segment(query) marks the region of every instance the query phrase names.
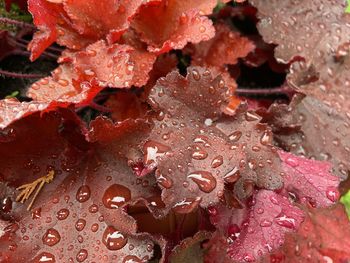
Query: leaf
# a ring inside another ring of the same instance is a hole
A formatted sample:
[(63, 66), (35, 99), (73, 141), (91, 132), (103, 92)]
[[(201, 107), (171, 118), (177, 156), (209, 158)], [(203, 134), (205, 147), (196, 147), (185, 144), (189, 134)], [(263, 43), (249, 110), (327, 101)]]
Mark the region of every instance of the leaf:
[[(332, 171), (343, 180), (348, 177), (349, 167), (350, 147), (349, 143), (348, 120), (346, 113), (336, 111), (331, 107), (324, 104), (312, 97), (300, 98), (295, 97), (289, 106), (274, 104), (270, 107), (269, 112), (264, 121), (272, 125), (276, 140), (283, 148), (296, 154), (315, 158), (319, 160), (326, 160), (332, 163)], [(315, 136), (316, 133), (320, 136)]]
[[(64, 110), (62, 114), (57, 112), (44, 114), (42, 119), (39, 114), (31, 115), (16, 122), (7, 129), (14, 129), (15, 139), (9, 140), (0, 144), (0, 151), (2, 155), (7, 151), (6, 157), (1, 159), (0, 166), (0, 173), (6, 176), (5, 180), (17, 186), (40, 176), (50, 171), (54, 171), (55, 177), (53, 182), (45, 186), (35, 201), (33, 210), (29, 212), (25, 210), (26, 204), (18, 207), (20, 216), (7, 229), (0, 255), (0, 260), (7, 259), (11, 262), (25, 261), (30, 262), (35, 262), (44, 257), (68, 262), (71, 257), (79, 262), (96, 258), (100, 255), (109, 260), (116, 257), (124, 259), (146, 260), (152, 256), (153, 250), (153, 242), (147, 235), (136, 232), (136, 221), (128, 215), (126, 205), (140, 202), (146, 202), (160, 192), (154, 187), (154, 176), (148, 176), (141, 179), (136, 178), (118, 150), (118, 143), (114, 143), (115, 137), (100, 142), (90, 143), (86, 142), (80, 131), (78, 122)], [(8, 249), (8, 242), (14, 249)], [(99, 254), (95, 254), (98, 249)]]
[[(150, 93), (149, 102), (158, 115), (154, 120), (154, 127), (147, 141), (143, 146), (144, 156), (144, 162), (149, 168), (156, 167), (156, 174), (158, 185), (163, 189), (162, 198), (166, 205), (174, 206), (174, 210), (181, 213), (186, 213), (190, 211), (200, 203), (204, 207), (217, 202), (223, 197), (224, 182), (236, 183), (235, 187), (237, 195), (242, 198), (250, 195), (251, 188), (255, 183), (261, 188), (275, 189), (282, 186), (279, 174), (280, 160), (269, 143), (270, 135), (265, 126), (258, 124), (259, 117), (244, 110), (235, 116), (219, 119), (230, 96), (229, 91), (220, 77), (213, 77), (209, 71), (203, 68), (195, 67), (189, 67), (186, 79), (176, 72), (169, 73), (165, 78), (160, 79)], [(264, 136), (264, 141), (259, 139)], [(258, 160), (258, 156), (263, 156)]]
[(275, 259), (278, 262), (302, 262), (300, 263), (309, 262), (311, 258), (314, 262), (349, 262), (350, 256), (348, 248), (350, 244), (350, 224), (342, 206), (340, 204), (332, 207), (320, 209), (310, 209), (305, 220), (302, 224), (297, 233), (287, 235), (285, 244), (282, 248), (268, 258), (265, 262), (270, 262)]
[(184, 1), (178, 1), (172, 0), (167, 2), (163, 1), (153, 5), (149, 5), (141, 7), (141, 11), (137, 14), (132, 22), (132, 27), (139, 34), (141, 39), (149, 45), (148, 50), (159, 54), (164, 53), (172, 49), (182, 49), (188, 42), (197, 43), (203, 40), (208, 40), (214, 36), (215, 31), (211, 21), (203, 15), (209, 15), (218, 2), (215, 0), (210, 0), (200, 1), (196, 0)]
[(239, 32), (233, 31), (225, 24), (220, 23), (215, 25), (216, 34), (215, 34), (214, 38), (189, 47), (192, 60), (191, 63), (193, 65), (206, 66), (212, 66), (221, 67), (225, 65), (233, 65), (237, 63), (239, 58), (244, 58), (251, 52), (255, 49), (255, 47), (252, 41), (245, 37), (241, 36)]
[[(29, 10), (33, 16), (35, 25), (39, 28), (39, 32), (36, 33), (29, 47), (32, 53), (31, 59), (34, 60), (49, 46), (54, 42), (75, 50), (79, 50), (100, 39), (108, 38), (109, 43), (113, 43), (118, 40), (123, 33), (129, 28), (130, 21), (144, 3), (142, 0), (132, 1), (131, 4), (126, 1), (118, 1), (118, 3), (108, 0), (99, 1), (97, 4), (93, 1), (62, 1), (54, 2), (42, 0), (32, 0), (28, 2)], [(160, 1), (158, 0), (148, 1), (145, 5)], [(100, 11), (104, 14), (102, 17)]]
[[(299, 225), (303, 220), (304, 216), (302, 210), (291, 204), (287, 197), (282, 196), (272, 191), (262, 190), (256, 193), (246, 208), (240, 210), (234, 209), (225, 211), (225, 216), (220, 219), (229, 221), (224, 223), (224, 227), (219, 228), (220, 233), (225, 236), (227, 244), (226, 246), (228, 256), (232, 261), (245, 262), (252, 262), (259, 259), (263, 254), (271, 252), (274, 249), (280, 247), (283, 243), (285, 233), (292, 232), (298, 229)], [(213, 249), (219, 252), (222, 243), (224, 239), (215, 238), (210, 245), (214, 248), (209, 248), (209, 256), (214, 258), (214, 256), (210, 250)], [(216, 225), (223, 224), (219, 221), (216, 221)], [(222, 212), (217, 211), (217, 217)], [(215, 258), (219, 258), (218, 253)], [(206, 262), (210, 262), (208, 257)]]
[(280, 151), (279, 150), (279, 155), (282, 160), (285, 175), (284, 177), (284, 190), (288, 192), (288, 194), (297, 199), (302, 203), (308, 203), (315, 207), (323, 207), (328, 206), (338, 201), (340, 195), (337, 188), (340, 180), (329, 172), (331, 169), (331, 164), (326, 162), (310, 160), (302, 157), (298, 157), (292, 154)]
[(61, 59), (64, 63), (53, 72), (51, 77), (45, 78), (38, 81), (32, 85), (28, 92), (28, 96), (38, 101), (58, 101), (71, 102), (80, 105), (88, 104), (103, 87), (128, 88), (134, 85), (139, 87), (145, 84), (149, 78), (148, 75), (156, 58), (153, 54), (125, 45), (116, 44), (109, 46), (103, 41), (100, 41), (88, 46), (85, 50), (74, 53), (67, 53)]
[(346, 194), (341, 197), (340, 202), (344, 205), (349, 218), (350, 220), (350, 192), (349, 190)]
[[(276, 0), (260, 1), (254, 0), (250, 2), (258, 9), (258, 17), (260, 21), (258, 25), (258, 29), (266, 42), (277, 44), (275, 55), (278, 60), (282, 62), (287, 63), (298, 57), (302, 57), (307, 65), (307, 69), (312, 66), (318, 71), (323, 65), (323, 63), (328, 56), (335, 55), (341, 46), (349, 41), (349, 28), (345, 25), (350, 16), (344, 15), (345, 1), (338, 0), (332, 3), (323, 0), (315, 2), (311, 0), (305, 1), (295, 1), (289, 0), (282, 3)], [(299, 10), (302, 4), (303, 9)], [(307, 40), (307, 45), (304, 44)]]

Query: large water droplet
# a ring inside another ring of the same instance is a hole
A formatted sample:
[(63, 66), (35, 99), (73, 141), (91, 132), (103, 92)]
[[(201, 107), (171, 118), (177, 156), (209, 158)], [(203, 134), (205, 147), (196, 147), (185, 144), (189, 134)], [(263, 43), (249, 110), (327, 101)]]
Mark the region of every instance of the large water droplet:
[(106, 189), (102, 198), (103, 203), (105, 207), (112, 209), (113, 208), (118, 208), (122, 206), (126, 203), (131, 200), (131, 193), (130, 189), (122, 185), (118, 184), (114, 184), (112, 185)]
[(82, 203), (87, 201), (90, 197), (91, 193), (90, 188), (86, 185), (82, 185), (78, 190), (76, 196), (77, 201)]
[(293, 218), (289, 217), (285, 215), (280, 215), (279, 217), (275, 218), (275, 222), (279, 225), (287, 228), (294, 229), (296, 228), (296, 220)]
[(207, 158), (208, 154), (207, 152), (199, 148), (195, 150), (192, 154), (192, 158), (196, 160), (203, 160)]
[(260, 224), (261, 227), (270, 227), (272, 224), (273, 223), (269, 220), (265, 219), (261, 221)]
[(237, 224), (232, 224), (230, 225), (229, 226), (227, 232), (229, 241), (232, 242), (234, 241), (239, 237), (241, 230)]
[(288, 157), (286, 160), (286, 163), (292, 167), (296, 167), (300, 164), (299, 163), (296, 159), (292, 157)]
[(9, 213), (11, 211), (12, 207), (12, 201), (10, 197), (6, 197), (2, 199), (0, 206), (0, 210), (5, 213)]
[(172, 187), (173, 183), (173, 182), (170, 178), (165, 176), (158, 170), (157, 170), (155, 174), (157, 179), (157, 183), (163, 187), (167, 189), (170, 189)]
[(43, 244), (50, 246), (53, 246), (57, 244), (61, 239), (61, 237), (58, 231), (52, 228), (51, 228), (46, 231), (42, 238)]
[(241, 131), (234, 131), (233, 133), (229, 135), (229, 139), (233, 142), (235, 142), (239, 141), (240, 137), (241, 139), (242, 133)]
[(197, 184), (200, 190), (206, 193), (208, 193), (214, 190), (216, 186), (216, 180), (210, 172), (204, 171), (196, 171), (194, 172), (193, 172), (187, 176), (189, 178)]
[(58, 220), (65, 220), (69, 215), (69, 210), (67, 209), (62, 209), (58, 211), (56, 215), (56, 216)]
[(130, 255), (126, 256), (123, 260), (123, 263), (143, 263), (144, 261), (136, 256), (134, 255)]
[(78, 219), (75, 225), (75, 227), (77, 231), (81, 231), (85, 228), (86, 224), (86, 220), (82, 219)]
[(173, 210), (178, 213), (182, 214), (186, 214), (191, 212), (192, 211), (197, 207), (201, 200), (201, 199), (202, 198), (198, 197), (194, 199), (190, 198), (186, 198), (183, 200), (177, 203), (173, 206)]
[(122, 248), (126, 245), (128, 240), (127, 239), (121, 232), (116, 230), (113, 226), (108, 226), (105, 230), (103, 234), (102, 241), (106, 247), (110, 250), (118, 250)]
[(337, 202), (340, 196), (340, 194), (336, 187), (328, 187), (326, 191), (326, 195), (329, 200), (333, 202)]
[(167, 146), (163, 144), (150, 140), (145, 143), (143, 147), (143, 150), (146, 154), (145, 158), (145, 162), (146, 164), (150, 164), (154, 162), (156, 162), (157, 158), (162, 156), (164, 155), (171, 150), (170, 147)]
[(76, 258), (78, 262), (82, 262), (86, 260), (88, 256), (88, 251), (85, 249), (81, 249), (76, 256)]
[(55, 263), (56, 261), (54, 255), (50, 254), (52, 253), (42, 252), (31, 261), (33, 263)]
[(236, 182), (239, 178), (240, 176), (239, 169), (236, 167), (234, 167), (234, 168), (224, 175), (224, 180), (228, 183), (232, 183)]
[(212, 160), (211, 165), (212, 168), (216, 168), (222, 165), (223, 163), (223, 156), (219, 155), (217, 156)]

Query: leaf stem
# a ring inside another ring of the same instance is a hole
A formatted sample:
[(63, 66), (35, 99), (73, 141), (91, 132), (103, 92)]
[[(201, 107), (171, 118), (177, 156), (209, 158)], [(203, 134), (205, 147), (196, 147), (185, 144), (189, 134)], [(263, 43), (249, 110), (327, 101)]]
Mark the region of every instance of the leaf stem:
[(32, 24), (21, 21), (16, 20), (4, 17), (0, 17), (0, 23), (9, 24), (24, 28), (25, 27), (33, 29), (33, 30), (37, 28)]
[(38, 74), (32, 74), (20, 73), (12, 72), (0, 69), (0, 75), (4, 77), (19, 78), (40, 78), (44, 77), (44, 75)]

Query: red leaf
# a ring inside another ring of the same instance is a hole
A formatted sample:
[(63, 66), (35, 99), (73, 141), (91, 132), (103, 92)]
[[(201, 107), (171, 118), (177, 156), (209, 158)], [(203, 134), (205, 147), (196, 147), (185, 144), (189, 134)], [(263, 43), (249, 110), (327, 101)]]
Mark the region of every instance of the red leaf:
[[(230, 95), (224, 83), (220, 77), (214, 78), (208, 70), (197, 67), (190, 67), (186, 79), (176, 72), (169, 73), (166, 78), (161, 78), (151, 92), (149, 99), (151, 106), (158, 111), (158, 117), (154, 118), (155, 125), (144, 147), (145, 158), (144, 163), (150, 167), (157, 167), (156, 174), (158, 184), (163, 188), (162, 199), (168, 205), (174, 206), (176, 211), (186, 213), (192, 210), (199, 202), (205, 207), (223, 197), (224, 180), (231, 183), (238, 181), (235, 186), (236, 194), (242, 198), (250, 194), (255, 182), (259, 187), (276, 189), (282, 186), (279, 171), (280, 160), (269, 144), (270, 137), (269, 132), (264, 125), (258, 125), (259, 117), (243, 110), (236, 116), (215, 121), (222, 115), (221, 111), (225, 106)], [(256, 161), (259, 155), (267, 156), (268, 161), (263, 159)], [(263, 141), (259, 139), (266, 133)]]
[(298, 232), (294, 234), (288, 234), (286, 237), (286, 241), (283, 247), (275, 253), (267, 257), (265, 262), (283, 262), (287, 263), (296, 262), (304, 263), (309, 262), (335, 262), (344, 263), (350, 261), (350, 255), (349, 251), (350, 243), (350, 224), (346, 214), (342, 205), (337, 205), (329, 208), (319, 209), (310, 209), (307, 214), (306, 220), (301, 225)]
[(298, 157), (292, 154), (280, 151), (279, 150), (279, 155), (283, 162), (283, 168), (285, 173), (284, 180), (284, 190), (296, 198), (302, 203), (309, 203), (315, 207), (325, 207), (338, 201), (340, 195), (337, 189), (340, 181), (338, 177), (333, 176), (329, 171), (331, 170), (331, 163), (310, 160), (303, 157)]
[(32, 52), (31, 57), (32, 61), (38, 58), (44, 50), (56, 41), (61, 45), (67, 46), (74, 49), (79, 49), (91, 42), (91, 40), (82, 38), (79, 35), (69, 24), (69, 18), (63, 8), (63, 3), (56, 3), (44, 0), (28, 0), (28, 8), (33, 17), (34, 24), (38, 27), (39, 31), (34, 34), (33, 40), (29, 43), (28, 49)]
[[(53, 182), (45, 185), (35, 201), (34, 208), (31, 212), (25, 211), (27, 204), (17, 207), (20, 211), (19, 216), (16, 220), (15, 225), (9, 226), (0, 246), (0, 259), (9, 262), (34, 262), (44, 257), (67, 262), (71, 257), (78, 261), (89, 260), (102, 260), (102, 255), (108, 262), (116, 257), (123, 259), (145, 260), (151, 257), (153, 252), (153, 243), (147, 235), (136, 233), (136, 221), (126, 213), (128, 204), (134, 204), (140, 201), (148, 203), (148, 198), (152, 198), (159, 193), (154, 186), (154, 176), (148, 176), (138, 180), (134, 175), (119, 151), (118, 142), (115, 137), (108, 138), (103, 141), (90, 144), (85, 141), (75, 120), (57, 112), (44, 114), (42, 118), (38, 114), (32, 115), (13, 124), (10, 128), (15, 131), (15, 140), (0, 144), (0, 152), (7, 155), (0, 161), (0, 173), (6, 175), (5, 180), (10, 181), (16, 186), (42, 176), (53, 170), (55, 177)], [(135, 129), (140, 126), (134, 125)]]
[(200, 1), (196, 0), (182, 1), (169, 0), (171, 1), (163, 1), (156, 4), (141, 7), (141, 12), (133, 19), (132, 26), (140, 35), (142, 40), (146, 42), (149, 46), (149, 51), (159, 53), (163, 53), (173, 49), (182, 49), (188, 42), (197, 43), (203, 40), (208, 40), (214, 36), (215, 31), (211, 21), (206, 17), (202, 15), (209, 15), (218, 2), (215, 0), (210, 0)]
[(190, 47), (192, 57), (191, 61), (192, 65), (209, 66), (214, 66), (221, 67), (227, 64), (233, 65), (237, 63), (239, 58), (244, 58), (251, 52), (256, 48), (252, 41), (245, 37), (242, 37), (239, 32), (233, 31), (225, 24), (216, 24), (215, 26), (216, 32), (215, 37), (209, 40)]
[(28, 91), (28, 96), (38, 101), (48, 102), (52, 101), (69, 102), (75, 103), (79, 105), (87, 105), (103, 87), (128, 88), (134, 85), (139, 87), (147, 83), (148, 78), (148, 74), (151, 69), (156, 57), (155, 55), (141, 50), (130, 47), (132, 46), (115, 44), (108, 47), (104, 41), (99, 41), (87, 47), (86, 50), (74, 53), (66, 53), (61, 60), (65, 62), (52, 73), (52, 77), (48, 77), (40, 80), (33, 84)]
[[(285, 233), (294, 231), (298, 228), (304, 217), (302, 210), (292, 205), (288, 199), (274, 192), (265, 190), (261, 190), (255, 195), (250, 203), (250, 206), (242, 210), (235, 209), (223, 212), (226, 214), (221, 220), (225, 220), (224, 227), (218, 228), (225, 237), (228, 243), (226, 246), (223, 238), (217, 236), (208, 244), (213, 247), (209, 251), (209, 256), (213, 258), (219, 258), (219, 254), (223, 252), (220, 247), (226, 248), (228, 255), (232, 260), (240, 262), (252, 262), (259, 259), (262, 255), (270, 252), (274, 249), (279, 247), (283, 244)], [(210, 262), (210, 258), (206, 258), (206, 262)], [(215, 225), (222, 224), (219, 220)], [(214, 251), (220, 252), (216, 256)]]
[[(31, 60), (34, 60), (49, 46), (56, 40), (58, 44), (66, 46), (71, 49), (78, 50), (100, 39), (107, 38), (110, 44), (117, 41), (122, 34), (129, 28), (130, 21), (144, 3), (142, 0), (136, 0), (131, 3), (125, 0), (116, 2), (109, 0), (102, 0), (97, 3), (94, 1), (60, 1), (56, 3), (43, 0), (28, 0), (29, 10), (32, 14), (34, 19), (34, 24), (41, 30), (35, 34), (34, 38), (29, 47), (32, 52)], [(160, 0), (147, 1), (146, 5), (152, 4), (153, 1), (157, 2)]]

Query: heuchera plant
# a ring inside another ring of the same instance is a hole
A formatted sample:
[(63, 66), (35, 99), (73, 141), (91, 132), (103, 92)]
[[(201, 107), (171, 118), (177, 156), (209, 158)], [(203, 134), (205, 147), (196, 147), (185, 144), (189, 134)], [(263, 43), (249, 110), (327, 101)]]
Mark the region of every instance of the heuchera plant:
[[(8, 11), (15, 6), (32, 15), (33, 24), (3, 16), (0, 20), (5, 26), (0, 28), (0, 73), (5, 77), (30, 78), (35, 80), (20, 87), (21, 98), (13, 98), (18, 92), (0, 100), (0, 262), (56, 263), (63, 262), (111, 262), (130, 263), (153, 262), (171, 263), (186, 262), (222, 263), (235, 262), (305, 262), (350, 263), (350, 224), (345, 208), (338, 200), (349, 190), (350, 151), (350, 15), (346, 13), (346, 0), (251, 0), (247, 1), (211, 0), (44, 0), (8, 1), (1, 8)], [(11, 61), (16, 56), (33, 61), (45, 59), (57, 64), (51, 75), (41, 77), (37, 74), (9, 72), (4, 61)], [(349, 206), (349, 193), (341, 202)]]

